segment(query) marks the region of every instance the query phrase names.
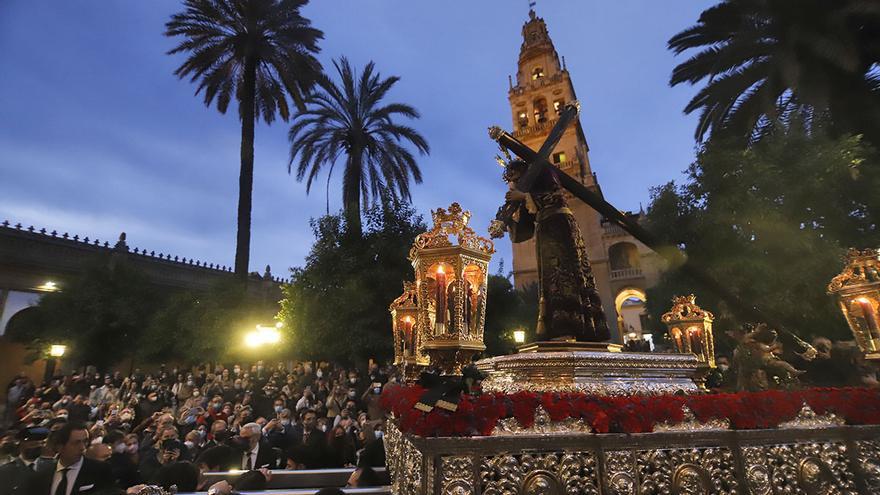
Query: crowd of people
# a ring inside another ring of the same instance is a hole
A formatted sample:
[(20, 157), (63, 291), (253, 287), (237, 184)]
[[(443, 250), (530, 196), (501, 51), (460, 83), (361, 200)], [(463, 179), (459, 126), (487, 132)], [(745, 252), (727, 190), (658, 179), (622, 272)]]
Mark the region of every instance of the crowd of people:
[[(364, 372), (327, 363), (300, 363), (269, 366), (259, 363), (249, 366), (204, 365), (190, 369), (160, 369), (149, 374), (137, 370), (126, 376), (119, 371), (103, 375), (91, 367), (36, 385), (23, 374), (7, 386), (6, 426), (0, 441), (0, 494), (70, 495), (91, 484), (94, 493), (135, 493), (141, 485), (177, 486), (179, 492), (213, 489), (217, 493), (265, 487), (273, 469), (309, 469), (353, 467), (349, 486), (374, 486), (382, 483), (374, 468), (384, 467), (383, 416), (378, 403), (384, 386), (398, 379), (394, 371), (372, 364)], [(204, 472), (242, 470), (235, 487), (224, 482), (209, 488)]]

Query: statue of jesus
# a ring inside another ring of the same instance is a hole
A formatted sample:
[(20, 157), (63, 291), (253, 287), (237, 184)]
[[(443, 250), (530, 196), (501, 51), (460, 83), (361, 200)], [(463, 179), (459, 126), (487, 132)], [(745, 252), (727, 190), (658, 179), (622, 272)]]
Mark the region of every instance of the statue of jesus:
[(591, 342), (606, 342), (610, 336), (601, 302), (592, 273), (585, 246), (576, 221), (568, 206), (554, 168), (548, 166), (542, 170), (528, 192), (519, 191), (514, 186), (527, 169), (527, 163), (517, 159), (506, 164), (504, 178), (511, 188), (506, 195), (506, 204), (502, 206), (490, 230), (493, 237), (501, 237), (506, 229), (514, 243), (523, 242), (535, 236), (539, 286), (539, 313), (536, 331), (538, 340), (571, 340)]

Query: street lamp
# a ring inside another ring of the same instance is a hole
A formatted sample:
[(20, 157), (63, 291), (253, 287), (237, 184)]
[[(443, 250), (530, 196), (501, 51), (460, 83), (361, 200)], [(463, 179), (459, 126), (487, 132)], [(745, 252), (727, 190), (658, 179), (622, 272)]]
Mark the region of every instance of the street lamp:
[(522, 344), (525, 343), (525, 331), (523, 330), (516, 330), (514, 331), (513, 332), (513, 336), (514, 342), (518, 344)]
[(50, 359), (47, 358), (44, 376), (44, 380), (47, 381), (53, 377), (56, 369), (60, 360), (66, 352), (66, 345), (60, 344), (52, 344), (49, 349), (49, 355)]
[(267, 344), (277, 344), (281, 339), (281, 334), (279, 330), (283, 325), (279, 322), (272, 326), (256, 325), (255, 330), (246, 333), (244, 338), (245, 344), (249, 347), (255, 348)]

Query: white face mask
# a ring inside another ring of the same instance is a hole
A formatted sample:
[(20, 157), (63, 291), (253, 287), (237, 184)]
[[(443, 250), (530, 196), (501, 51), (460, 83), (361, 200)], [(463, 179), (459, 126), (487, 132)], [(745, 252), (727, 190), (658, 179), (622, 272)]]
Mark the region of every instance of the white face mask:
[(384, 432), (380, 430), (379, 431), (375, 431), (376, 440), (377, 439), (382, 439), (384, 435)]
[(318, 429), (323, 432), (326, 432), (327, 430), (327, 425), (325, 424), (321, 424)]
[(323, 371), (319, 369), (316, 373), (316, 375), (318, 378), (322, 378), (323, 376)]
[(114, 444), (113, 451), (115, 453), (121, 454), (126, 451), (126, 447), (125, 443), (119, 443), (115, 445)]

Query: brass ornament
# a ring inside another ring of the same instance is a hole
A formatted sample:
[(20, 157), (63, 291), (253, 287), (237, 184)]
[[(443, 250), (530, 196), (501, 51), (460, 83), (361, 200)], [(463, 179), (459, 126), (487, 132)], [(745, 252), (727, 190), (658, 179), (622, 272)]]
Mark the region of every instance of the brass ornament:
[(463, 366), (469, 364), (473, 356), (486, 349), (483, 342), (489, 261), (494, 250), (492, 241), (479, 236), (468, 226), (470, 212), (463, 210), (458, 203), (454, 203), (447, 209), (439, 208), (432, 211), (434, 225), (432, 229), (417, 236), (409, 254), (415, 273), (415, 287), (418, 310), (417, 325), (419, 334), (420, 352), (429, 356), (430, 364), (446, 375), (459, 375)]
[(794, 419), (779, 424), (779, 428), (783, 429), (804, 428), (810, 429), (832, 427), (845, 425), (845, 420), (831, 413), (821, 416), (816, 414), (805, 402), (797, 415)]
[(528, 428), (523, 428), (515, 418), (500, 419), (492, 432), (491, 436), (520, 435), (527, 434), (550, 435), (591, 434), (593, 431), (589, 424), (580, 419), (567, 418), (561, 421), (552, 421), (548, 413), (540, 404), (536, 409), (534, 424)]
[(710, 490), (710, 486), (709, 475), (705, 469), (695, 464), (686, 463), (678, 466), (672, 478), (672, 493), (678, 495), (707, 495)]
[(691, 353), (696, 355), (701, 362), (710, 367), (715, 367), (714, 339), (712, 328), (714, 317), (713, 313), (702, 308), (696, 304), (694, 293), (686, 296), (675, 296), (672, 300), (673, 305), (669, 312), (662, 315), (661, 320), (667, 327), (669, 338), (677, 353)]
[(836, 297), (839, 307), (851, 330), (859, 347), (869, 360), (880, 360), (880, 249), (868, 249), (864, 250), (850, 249), (845, 258), (846, 265), (841, 273), (832, 279), (827, 288), (828, 293)]

